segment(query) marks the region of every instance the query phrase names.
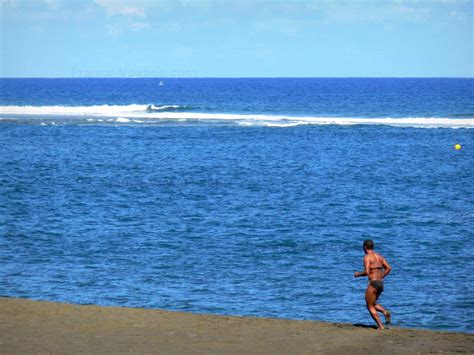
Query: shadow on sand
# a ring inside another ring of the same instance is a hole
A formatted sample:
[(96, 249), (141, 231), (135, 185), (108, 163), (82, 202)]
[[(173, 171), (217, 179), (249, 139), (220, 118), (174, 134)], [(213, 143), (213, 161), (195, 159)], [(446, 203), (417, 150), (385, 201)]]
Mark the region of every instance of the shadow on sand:
[(376, 329), (378, 328), (374, 325), (370, 325), (358, 323), (354, 324), (351, 325), (355, 327), (366, 328)]

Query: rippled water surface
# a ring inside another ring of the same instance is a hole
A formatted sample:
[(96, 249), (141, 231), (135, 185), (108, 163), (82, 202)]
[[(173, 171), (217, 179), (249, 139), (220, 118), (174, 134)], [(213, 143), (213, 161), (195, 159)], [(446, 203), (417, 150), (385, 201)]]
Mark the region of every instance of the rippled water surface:
[[(474, 332), (474, 207), (473, 203), (474, 161), (474, 79), (287, 79), (162, 79), (117, 79), (0, 79), (0, 295), (86, 304), (130, 306), (222, 314), (261, 316), (372, 324), (363, 300), (367, 280), (353, 278), (354, 271), (362, 269), (362, 240), (373, 237), (377, 248), (393, 266), (380, 302), (392, 311), (395, 325)], [(456, 152), (455, 143), (463, 146)]]
[[(197, 312), (370, 323), (363, 297), (366, 281), (353, 279), (353, 272), (361, 267), (363, 238), (373, 237), (379, 250), (394, 267), (380, 302), (393, 310), (395, 325), (466, 331), (474, 330), (473, 223), (473, 134), (471, 130), (398, 128), (381, 126), (304, 126), (288, 128), (217, 126), (202, 124), (152, 127), (110, 126), (40, 126), (7, 124), (0, 128), (0, 263), (0, 291), (2, 295), (69, 302), (159, 308)], [(454, 151), (453, 143), (463, 142), (463, 150)]]

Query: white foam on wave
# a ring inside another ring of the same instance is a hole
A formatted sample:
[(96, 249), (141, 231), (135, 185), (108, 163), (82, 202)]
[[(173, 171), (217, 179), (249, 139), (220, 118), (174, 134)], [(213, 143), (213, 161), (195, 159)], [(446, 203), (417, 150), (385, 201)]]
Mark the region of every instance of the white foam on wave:
[(278, 127), (283, 128), (304, 125), (342, 125), (346, 126), (353, 125), (386, 125), (404, 127), (431, 128), (474, 128), (474, 119), (461, 119), (439, 118), (370, 118), (328, 117), (299, 117), (277, 116), (267, 116), (261, 115), (251, 116), (253, 119), (243, 119), (242, 115), (238, 115), (234, 118), (240, 121), (236, 122), (242, 126), (257, 126)]
[(84, 106), (0, 106), (0, 114), (36, 115), (66, 115), (83, 116), (88, 115), (97, 116), (109, 116), (113, 115), (116, 116), (121, 113), (128, 112), (132, 113), (135, 112), (145, 111), (148, 105), (141, 105), (133, 104), (131, 105), (106, 105)]
[(117, 117), (119, 118), (116, 118), (115, 122), (123, 123), (127, 123), (130, 122), (130, 119), (122, 117)]
[[(288, 127), (303, 125), (384, 125), (429, 128), (438, 128), (442, 127), (453, 128), (474, 128), (474, 119), (470, 118), (434, 118), (422, 117), (388, 118), (326, 117), (308, 116), (304, 117), (296, 116), (252, 114), (209, 113), (189, 112), (172, 112), (148, 110), (149, 105), (121, 105), (78, 106), (74, 107), (66, 106), (0, 106), (0, 115), (33, 116), (42, 116), (46, 115), (68, 117), (98, 117), (105, 118), (109, 121), (122, 122), (128, 122), (132, 119), (139, 124), (149, 119), (187, 121), (191, 120), (204, 121), (233, 121), (237, 124), (251, 126)], [(164, 107), (177, 107), (174, 105), (160, 106), (164, 111)]]
[(264, 123), (263, 125), (267, 127), (273, 127), (282, 128), (293, 127), (306, 124), (310, 124), (311, 123), (297, 122), (286, 122), (284, 123)]
[(178, 109), (185, 108), (185, 106), (173, 105), (164, 105), (162, 106), (151, 105), (147, 106), (147, 109), (155, 111), (160, 111), (174, 109)]
[(239, 125), (244, 126), (251, 126), (256, 125), (252, 122), (248, 121), (241, 121), (236, 123)]

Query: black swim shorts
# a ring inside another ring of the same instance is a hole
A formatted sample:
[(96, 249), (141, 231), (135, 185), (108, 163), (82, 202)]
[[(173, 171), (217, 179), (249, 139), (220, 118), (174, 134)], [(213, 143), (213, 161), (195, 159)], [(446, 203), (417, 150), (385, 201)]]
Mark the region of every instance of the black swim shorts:
[(382, 293), (384, 288), (383, 281), (381, 280), (371, 280), (370, 283), (370, 285), (376, 289), (379, 294), (381, 294)]

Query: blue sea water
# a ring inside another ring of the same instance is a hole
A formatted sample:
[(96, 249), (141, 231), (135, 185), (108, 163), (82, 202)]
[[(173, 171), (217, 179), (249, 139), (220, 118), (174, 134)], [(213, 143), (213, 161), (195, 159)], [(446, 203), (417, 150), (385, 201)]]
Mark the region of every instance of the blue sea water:
[[(474, 79), (160, 79), (124, 79), (0, 79), (0, 295), (76, 303), (155, 308), (193, 312), (372, 324), (364, 303), (365, 279), (354, 279), (353, 272), (362, 268), (362, 240), (371, 237), (393, 268), (379, 302), (391, 310), (396, 326), (474, 332), (474, 208), (473, 204), (474, 158)], [(463, 147), (458, 151), (453, 148), (457, 142)]]

